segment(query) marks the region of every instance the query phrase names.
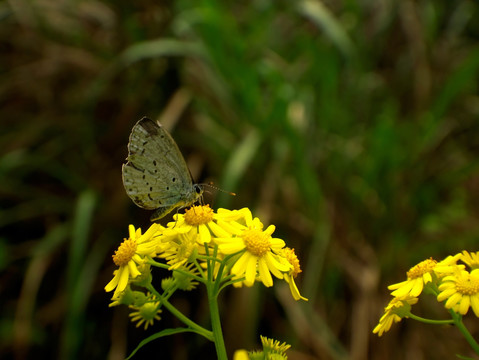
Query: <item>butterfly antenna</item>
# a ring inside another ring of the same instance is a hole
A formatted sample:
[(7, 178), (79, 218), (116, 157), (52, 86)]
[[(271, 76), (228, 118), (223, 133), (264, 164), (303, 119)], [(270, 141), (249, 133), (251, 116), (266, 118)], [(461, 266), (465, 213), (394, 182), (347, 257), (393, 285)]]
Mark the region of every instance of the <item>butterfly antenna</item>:
[(213, 182), (210, 182), (206, 184), (201, 184), (199, 185), (210, 187), (208, 188), (214, 189), (221, 192), (226, 193), (232, 196), (236, 196), (236, 193), (227, 191), (220, 188), (214, 185)]

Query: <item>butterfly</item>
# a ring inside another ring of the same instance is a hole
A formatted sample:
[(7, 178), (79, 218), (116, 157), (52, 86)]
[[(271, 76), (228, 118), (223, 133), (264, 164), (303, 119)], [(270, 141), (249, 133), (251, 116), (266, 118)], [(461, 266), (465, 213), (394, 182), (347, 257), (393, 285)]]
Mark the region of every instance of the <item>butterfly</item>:
[(123, 184), (128, 195), (136, 205), (142, 208), (155, 211), (151, 217), (150, 221), (156, 221), (162, 218), (175, 209), (180, 209), (191, 205), (202, 198), (203, 186), (194, 183), (186, 163), (176, 143), (169, 133), (160, 125), (148, 118), (144, 117), (134, 125), (129, 139), (127, 163), (123, 164), (122, 169)]

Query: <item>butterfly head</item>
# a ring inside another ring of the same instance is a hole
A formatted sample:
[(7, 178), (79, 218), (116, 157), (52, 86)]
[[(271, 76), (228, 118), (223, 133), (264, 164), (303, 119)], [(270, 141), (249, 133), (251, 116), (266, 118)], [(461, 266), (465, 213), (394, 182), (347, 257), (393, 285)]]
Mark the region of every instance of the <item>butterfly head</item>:
[(195, 201), (201, 198), (202, 198), (204, 190), (203, 185), (199, 184), (194, 184), (193, 187), (194, 191)]

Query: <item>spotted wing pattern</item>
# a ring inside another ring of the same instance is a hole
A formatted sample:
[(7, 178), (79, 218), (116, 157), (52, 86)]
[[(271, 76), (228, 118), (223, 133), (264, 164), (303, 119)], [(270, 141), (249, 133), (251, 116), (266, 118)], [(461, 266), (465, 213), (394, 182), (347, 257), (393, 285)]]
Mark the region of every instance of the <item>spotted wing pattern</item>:
[(162, 126), (147, 118), (143, 118), (133, 127), (128, 146), (128, 152), (127, 163), (123, 165), (122, 171), (124, 187), (128, 195), (137, 206), (150, 210), (157, 209), (152, 218), (154, 220), (161, 218), (174, 209), (188, 206), (197, 200), (201, 195), (202, 191), (198, 185), (193, 185), (192, 179), (184, 159), (174, 140)]

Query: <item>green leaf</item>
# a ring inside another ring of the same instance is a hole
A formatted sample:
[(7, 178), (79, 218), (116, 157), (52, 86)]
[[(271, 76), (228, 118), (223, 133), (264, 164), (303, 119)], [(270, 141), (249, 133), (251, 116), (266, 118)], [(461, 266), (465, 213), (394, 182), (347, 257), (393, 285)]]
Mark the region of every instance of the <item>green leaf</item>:
[(192, 329), (188, 328), (177, 328), (173, 329), (165, 329), (157, 333), (152, 335), (140, 342), (140, 344), (133, 351), (128, 357), (126, 360), (132, 358), (135, 353), (141, 348), (150, 342), (159, 338), (166, 336), (177, 334), (179, 333), (190, 332), (198, 333), (198, 332)]

